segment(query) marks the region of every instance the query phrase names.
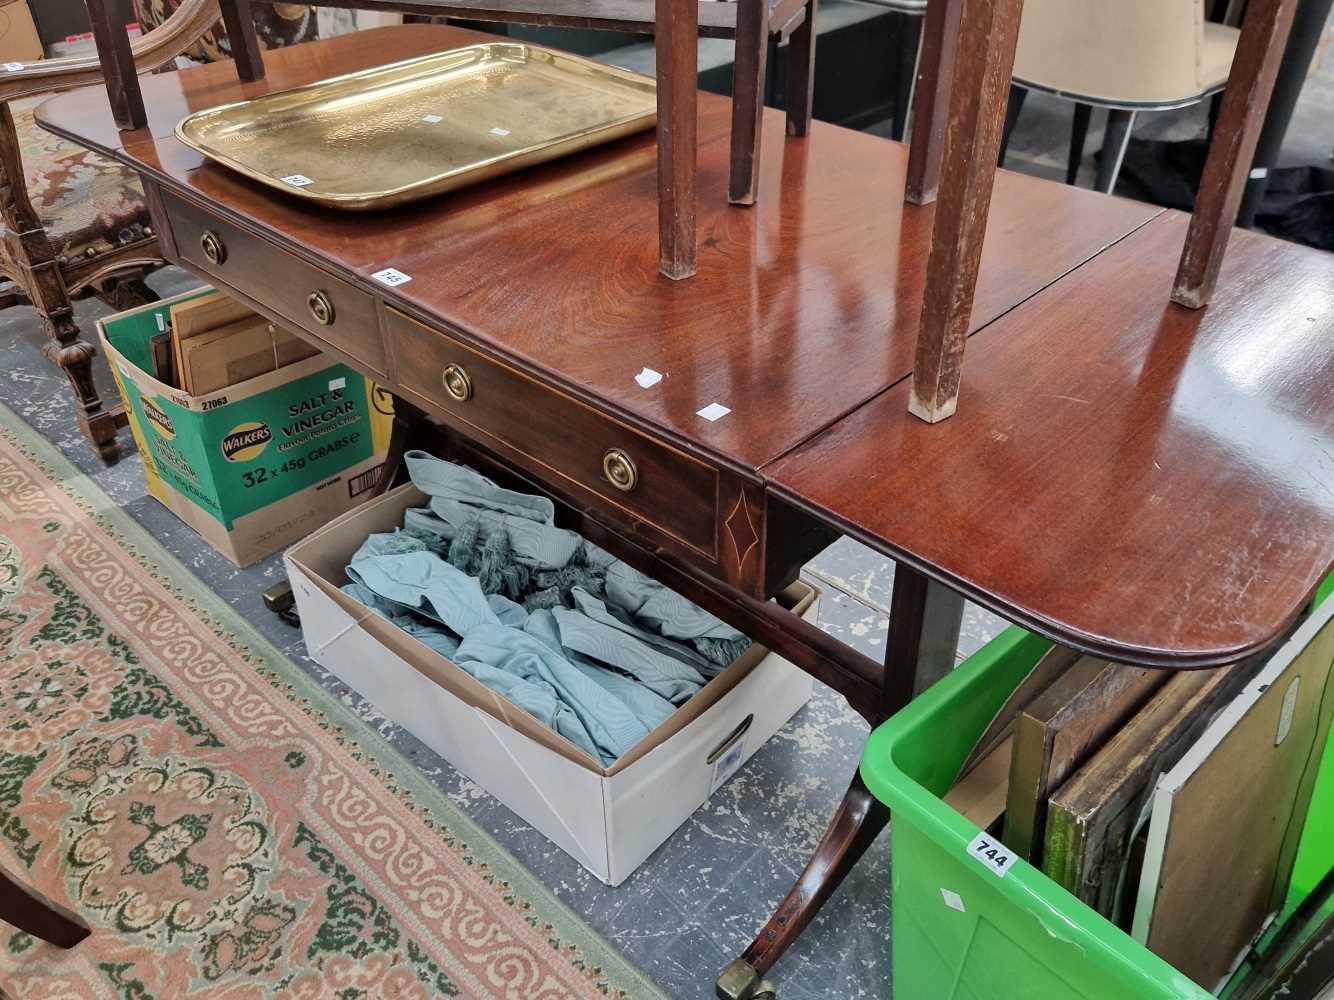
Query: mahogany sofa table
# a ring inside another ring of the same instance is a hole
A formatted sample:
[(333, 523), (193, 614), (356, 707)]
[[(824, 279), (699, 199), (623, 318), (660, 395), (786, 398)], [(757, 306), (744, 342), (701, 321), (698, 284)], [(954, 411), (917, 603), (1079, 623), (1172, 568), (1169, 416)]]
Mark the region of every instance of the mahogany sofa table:
[[(963, 594), (1061, 643), (1129, 663), (1185, 668), (1223, 665), (1270, 645), (1302, 610), (1334, 556), (1334, 257), (1239, 233), (1215, 304), (1197, 313), (1167, 303), (1186, 218), (1148, 206), (1004, 172), (997, 177), (971, 327), (966, 410), (940, 426), (911, 419), (905, 407), (934, 208), (902, 205), (907, 155), (903, 145), (817, 123), (805, 139), (785, 139), (780, 120), (764, 130), (764, 197), (746, 211), (727, 206), (729, 102), (699, 95), (699, 273), (688, 283), (658, 275), (656, 157), (651, 133), (427, 202), (372, 214), (339, 213), (292, 200), (206, 161), (173, 138), (174, 125), (189, 112), (487, 38), (459, 28), (406, 25), (268, 52), (266, 80), (242, 84), (227, 63), (143, 78), (148, 127), (121, 133), (99, 88), (54, 97), (37, 111), (44, 127), (124, 163), (141, 175), (165, 255), (390, 388), (401, 403), (394, 450), (403, 448), (409, 415), (426, 413), (455, 456), (553, 495), (568, 523), (829, 683), (874, 725), (953, 664)], [(865, 658), (766, 601), (841, 530), (898, 560), (886, 663)], [(744, 999), (819, 908), (889, 818), (856, 778), (804, 875), (751, 947), (719, 980), (720, 996)], [(372, 276), (393, 267), (411, 279), (390, 287)], [(646, 366), (665, 377), (647, 390), (633, 379)], [(730, 411), (713, 422), (699, 414), (714, 403)]]

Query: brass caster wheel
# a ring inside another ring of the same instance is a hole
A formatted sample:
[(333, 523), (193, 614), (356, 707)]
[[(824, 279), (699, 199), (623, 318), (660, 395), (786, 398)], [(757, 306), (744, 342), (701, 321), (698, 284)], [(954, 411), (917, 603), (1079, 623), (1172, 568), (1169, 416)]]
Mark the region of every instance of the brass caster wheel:
[(716, 994), (719, 1000), (776, 1000), (776, 987), (770, 982), (761, 978), (760, 974), (745, 961), (738, 959), (731, 963), (722, 973), (716, 983)]

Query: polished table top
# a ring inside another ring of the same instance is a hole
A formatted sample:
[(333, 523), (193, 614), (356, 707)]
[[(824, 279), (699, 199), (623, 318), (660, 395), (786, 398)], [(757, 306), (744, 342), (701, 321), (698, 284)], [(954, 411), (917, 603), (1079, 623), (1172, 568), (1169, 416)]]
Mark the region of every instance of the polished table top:
[(1235, 232), (1215, 299), (1206, 310), (1192, 311), (1167, 302), (1188, 219), (1169, 212), (973, 337), (957, 416), (930, 426), (908, 415), (905, 382), (766, 470), (777, 492), (828, 514), (844, 529), (892, 553), (930, 566), (958, 589), (1041, 631), (1069, 636), (1109, 657), (1180, 666), (1225, 663), (1268, 645), (1329, 571), (1334, 555), (1334, 256), (1243, 231)]
[[(828, 521), (954, 585), (1003, 614), (1060, 638), (1133, 661), (1205, 665), (1233, 658), (1278, 634), (1334, 561), (1334, 257), (1239, 235), (1215, 306), (1196, 314), (1166, 304), (1184, 221), (1155, 208), (1004, 172), (997, 176), (958, 417), (931, 427), (907, 416), (906, 400), (933, 210), (902, 205), (905, 147), (817, 122), (809, 139), (785, 141), (781, 120), (766, 129), (761, 196), (753, 210), (726, 205), (728, 102), (700, 94), (699, 275), (676, 284), (657, 275), (655, 157), (650, 134), (431, 201), (377, 214), (338, 213), (283, 198), (209, 162), (174, 140), (173, 127), (188, 112), (484, 38), (463, 29), (423, 26), (365, 32), (266, 54), (267, 80), (241, 85), (229, 63), (143, 78), (149, 128), (117, 133), (100, 88), (56, 96), (38, 110), (41, 124), (118, 160), (421, 319), (451, 326), (480, 346), (681, 447), (748, 474)], [(369, 275), (391, 265), (413, 277), (393, 290), (374, 285)], [(632, 378), (645, 365), (667, 376), (649, 391)], [(732, 410), (715, 423), (696, 415), (711, 402)]]

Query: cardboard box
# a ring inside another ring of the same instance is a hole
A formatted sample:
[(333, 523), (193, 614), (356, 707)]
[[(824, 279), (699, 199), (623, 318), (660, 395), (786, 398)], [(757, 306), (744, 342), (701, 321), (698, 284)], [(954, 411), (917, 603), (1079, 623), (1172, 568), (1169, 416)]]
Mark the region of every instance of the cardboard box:
[(130, 426), (144, 463), (148, 491), (240, 567), (281, 549), (364, 500), (375, 487), (388, 444), (392, 420), (390, 397), (355, 371), (320, 354), (206, 395), (191, 396), (154, 378), (150, 339), (166, 329), (171, 305), (212, 291), (204, 289), (98, 320), (99, 336), (128, 412)]
[[(289, 550), (285, 557), (309, 655), (489, 792), (608, 884), (619, 885), (810, 698), (814, 680), (790, 663), (756, 645), (705, 686), (647, 738), (607, 768), (439, 654), (341, 592), (348, 560), (368, 535), (401, 526), (406, 508), (426, 505), (426, 496), (409, 483), (335, 520)], [(794, 613), (814, 617), (818, 593), (800, 582), (782, 596)]]
[(38, 35), (31, 11), (26, 3), (21, 0), (13, 0), (7, 3), (0, 3), (0, 64), (33, 62), (43, 59), (44, 49)]

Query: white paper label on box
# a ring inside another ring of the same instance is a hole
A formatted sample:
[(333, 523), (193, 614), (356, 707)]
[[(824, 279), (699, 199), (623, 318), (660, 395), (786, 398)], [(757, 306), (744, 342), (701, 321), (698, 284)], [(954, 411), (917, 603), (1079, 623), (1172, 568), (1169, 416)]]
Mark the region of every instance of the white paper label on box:
[(440, 122), (443, 120), (442, 116), (434, 114), (427, 114), (422, 117), (422, 121), (429, 124), (435, 124)]
[(1249, 177), (1250, 179), (1255, 180), (1265, 179), (1268, 175), (1268, 168), (1262, 167), (1258, 167), (1251, 170)]
[(648, 389), (662, 381), (663, 375), (660, 373), (648, 367), (644, 367), (639, 373), (634, 376), (636, 383), (643, 389)]
[(740, 766), (745, 754), (746, 739), (743, 734), (721, 757), (714, 762), (710, 786), (710, 795), (729, 779)]
[(962, 913), (967, 912), (961, 896), (957, 893), (951, 890), (941, 887), (941, 893), (944, 901), (947, 906)]
[(292, 174), (281, 178), (282, 181), (292, 186), (299, 187), (307, 186), (314, 183), (312, 179), (300, 174)]
[(165, 332), (166, 328), (164, 319), (161, 313), (157, 313), (155, 316), (157, 327), (160, 332)]
[(16, 72), (24, 69), (24, 64), (20, 62), (7, 62), (2, 65), (6, 72)]
[(389, 287), (395, 287), (406, 283), (412, 280), (410, 276), (392, 267), (388, 267), (372, 274), (371, 277), (375, 280)]
[(982, 832), (967, 846), (967, 853), (999, 878), (1004, 878), (1017, 860), (1017, 855), (997, 840)]
[(730, 408), (715, 402), (710, 404), (697, 412), (697, 415), (712, 422), (717, 421), (731, 412)]
[(501, 137), (509, 136), (510, 130), (498, 127), (494, 127), (488, 131), (492, 134)]
[(346, 377), (340, 377), (329, 381), (328, 386), (329, 391), (343, 390), (346, 386)]

